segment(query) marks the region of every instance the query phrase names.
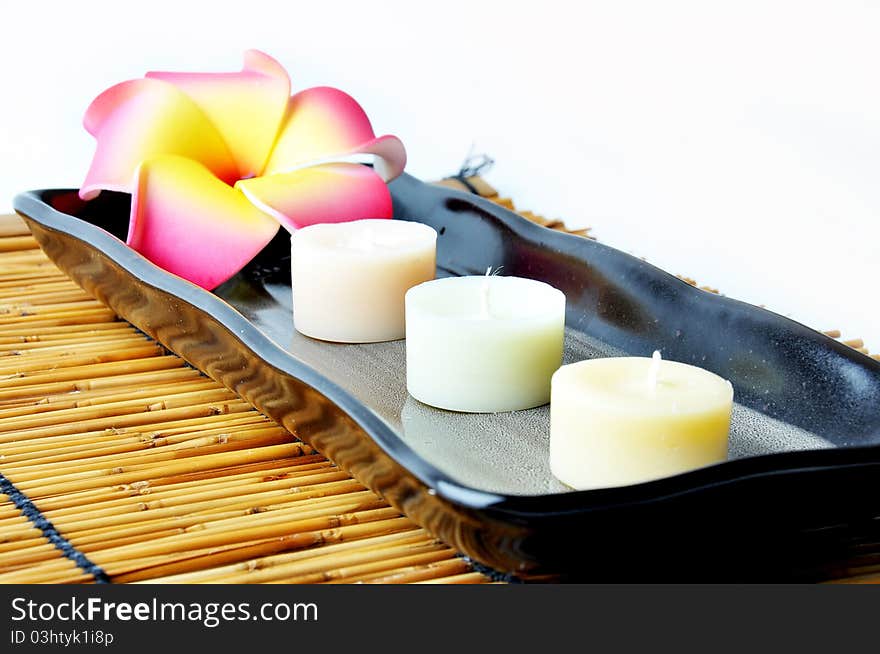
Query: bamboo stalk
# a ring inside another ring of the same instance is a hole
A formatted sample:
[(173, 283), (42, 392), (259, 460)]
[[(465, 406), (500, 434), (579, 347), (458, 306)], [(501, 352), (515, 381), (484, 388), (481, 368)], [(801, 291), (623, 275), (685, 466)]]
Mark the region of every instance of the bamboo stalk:
[(225, 551), (218, 555), (209, 554), (195, 559), (187, 559), (120, 576), (114, 580), (122, 583), (137, 582), (178, 584), (189, 583), (218, 583), (222, 577), (234, 577), (238, 574), (270, 567), (278, 563), (321, 557), (332, 558), (337, 552), (347, 552), (356, 549), (366, 552), (396, 544), (430, 542), (432, 538), (406, 518), (401, 517), (340, 528), (322, 537), (318, 545), (305, 548), (298, 547), (294, 538), (282, 537), (265, 541), (258, 544)]
[(0, 293), (0, 305), (5, 313), (14, 310), (23, 310), (28, 307), (42, 307), (53, 304), (65, 304), (87, 302), (95, 302), (94, 298), (83, 290), (78, 288), (66, 290), (34, 292), (23, 296), (19, 295), (12, 296)]
[[(444, 560), (432, 562), (422, 565), (400, 567), (395, 570), (366, 575), (349, 579), (347, 583), (382, 584), (405, 584), (416, 583), (439, 578), (449, 575), (454, 575), (471, 572), (470, 566), (462, 559), (453, 554), (453, 557), (448, 557)], [(483, 581), (487, 580), (480, 575)]]
[(161, 449), (166, 452), (204, 447), (205, 444), (247, 442), (249, 447), (259, 443), (286, 443), (292, 438), (285, 429), (275, 426), (256, 425), (245, 429), (238, 429), (233, 433), (226, 429), (207, 433), (201, 431), (178, 435), (172, 438), (142, 436), (114, 439), (113, 444), (81, 446), (74, 446), (73, 450), (59, 453), (51, 451), (45, 452), (35, 460), (31, 454), (11, 455), (5, 454), (1, 457), (10, 467), (6, 470), (11, 474), (39, 472), (41, 465), (55, 476), (65, 475), (69, 472), (85, 470), (85, 466), (97, 468), (111, 464), (123, 464), (129, 460), (145, 461), (149, 458), (143, 454), (146, 450)]
[(4, 446), (0, 459), (8, 464), (28, 465), (42, 463), (72, 462), (131, 450), (146, 449), (174, 444), (200, 437), (224, 435), (235, 429), (238, 433), (258, 428), (267, 428), (274, 425), (262, 416), (246, 412), (244, 420), (212, 429), (182, 430), (174, 435), (168, 436), (151, 433), (139, 433), (121, 432), (111, 439), (106, 436), (69, 441), (52, 448), (46, 448), (41, 440), (27, 441), (18, 447), (14, 444)]
[[(94, 560), (103, 566), (141, 556), (164, 554), (237, 542), (327, 530), (339, 527), (400, 516), (398, 512), (390, 508), (377, 508), (361, 510), (360, 506), (369, 504), (354, 503), (349, 505), (334, 505), (334, 511), (328, 515), (317, 509), (309, 512), (299, 511), (279, 511), (277, 516), (273, 513), (253, 514), (245, 517), (217, 521), (195, 532), (155, 539), (149, 542), (115, 548), (109, 551), (94, 552)], [(297, 512), (303, 517), (294, 517)]]
[[(88, 324), (98, 324), (106, 322), (114, 316), (111, 311), (103, 309), (88, 309), (81, 312), (75, 312), (63, 315), (45, 316), (39, 316), (32, 319), (26, 319), (12, 322), (11, 324), (18, 325), (26, 325), (30, 330), (44, 327), (81, 326)], [(1, 329), (6, 325), (0, 325)]]
[(44, 266), (48, 264), (55, 266), (52, 263), (41, 250), (32, 248), (28, 248), (15, 251), (4, 251), (0, 252), (0, 270), (4, 269), (10, 266)]
[(27, 297), (34, 293), (58, 292), (63, 291), (85, 291), (74, 282), (66, 278), (60, 280), (51, 282), (33, 284), (14, 282), (10, 282), (0, 279), (0, 297)]
[[(374, 496), (362, 495), (365, 491), (360, 491), (324, 497), (303, 498), (303, 501), (254, 510), (248, 507), (231, 509), (216, 508), (211, 513), (185, 514), (167, 517), (162, 520), (152, 520), (79, 531), (69, 532), (71, 540), (83, 551), (96, 556), (103, 556), (102, 552), (111, 551), (130, 545), (141, 546), (147, 541), (154, 542), (170, 536), (189, 538), (216, 530), (218, 524), (236, 524), (238, 532), (244, 528), (265, 525), (265, 521), (255, 519), (271, 517), (277, 522), (283, 523), (310, 518), (325, 517), (347, 512), (354, 513), (387, 508), (385, 504)], [(241, 539), (223, 540), (229, 537), (218, 532), (214, 534), (217, 538), (210, 547), (242, 543)], [(185, 547), (171, 552), (162, 552), (165, 556), (199, 548)], [(145, 557), (128, 557), (127, 562)]]
[[(0, 245), (0, 265), (10, 262), (16, 262), (22, 260), (32, 261), (36, 263), (50, 261), (46, 255), (32, 239), (28, 243), (28, 247), (14, 247), (15, 243), (15, 239), (2, 238), (2, 245)], [(22, 235), (22, 239), (29, 237)]]
[(9, 267), (0, 267), (0, 277), (6, 282), (10, 284), (25, 282), (36, 282), (45, 280), (52, 281), (58, 281), (70, 279), (65, 274), (56, 268), (49, 266), (35, 268), (28, 266), (22, 266), (17, 269), (9, 269)]
[[(276, 497), (288, 497), (292, 494), (303, 497), (316, 497), (322, 494), (363, 490), (363, 486), (351, 478), (343, 471), (334, 469), (330, 471), (323, 470), (317, 474), (250, 485), (243, 488), (239, 486), (227, 487), (222, 485), (207, 491), (155, 497), (128, 497), (125, 502), (119, 502), (111, 505), (91, 504), (89, 508), (67, 513), (53, 512), (49, 515), (56, 526), (74, 529), (85, 529), (88, 521), (103, 520), (112, 516), (128, 515), (124, 520), (132, 520), (132, 508), (135, 515), (156, 519), (168, 514), (157, 514), (157, 511), (184, 508), (197, 513), (201, 507), (211, 509), (221, 505), (225, 508), (236, 508), (245, 496), (250, 507), (263, 504), (261, 500)], [(237, 500), (230, 505), (222, 503)]]
[(28, 521), (24, 524), (13, 527), (6, 528), (0, 536), (0, 544), (15, 543), (23, 541), (39, 541), (39, 545), (46, 542), (40, 530)]
[(112, 319), (116, 316), (111, 310), (93, 300), (86, 303), (87, 307), (77, 308), (67, 304), (68, 309), (49, 312), (43, 312), (41, 307), (37, 307), (12, 314), (0, 315), (0, 330), (7, 325), (17, 326), (26, 325), (32, 328), (47, 326), (65, 326), (80, 325), (92, 322), (105, 322)]
[(80, 408), (93, 408), (121, 402), (140, 400), (148, 401), (153, 400), (150, 405), (158, 404), (166, 395), (179, 395), (186, 392), (221, 390), (223, 387), (200, 375), (181, 375), (180, 381), (169, 383), (163, 380), (149, 381), (136, 386), (133, 390), (102, 389), (91, 391), (77, 391), (24, 397), (7, 401), (0, 401), (0, 414), (1, 418), (24, 417), (32, 414)]
[(229, 401), (240, 401), (237, 396), (225, 388), (216, 386), (212, 388), (157, 396), (150, 392), (146, 396), (133, 399), (92, 404), (88, 403), (70, 408), (60, 408), (50, 412), (35, 416), (7, 417), (0, 425), (0, 434), (38, 429), (48, 429), (55, 426), (80, 423), (92, 420), (119, 417), (135, 413), (153, 412), (177, 408), (201, 406), (207, 404), (212, 405)]
[(36, 284), (44, 282), (72, 282), (64, 273), (57, 269), (46, 268), (46, 269), (12, 272), (0, 274), (0, 288), (11, 288), (25, 284)]
[(146, 425), (152, 422), (159, 422), (187, 418), (206, 417), (252, 410), (252, 407), (241, 400), (221, 400), (205, 404), (121, 415), (115, 415), (84, 419), (76, 422), (44, 427), (32, 427), (0, 433), (0, 444), (23, 440), (75, 434), (79, 433)]
[[(38, 503), (41, 510), (52, 516), (81, 512), (83, 506), (113, 506), (127, 501), (187, 497), (198, 492), (210, 492), (218, 488), (231, 490), (240, 487), (240, 494), (246, 494), (249, 489), (283, 478), (300, 479), (321, 470), (338, 469), (317, 453), (283, 461), (272, 460), (254, 465), (236, 465), (221, 469), (208, 471), (210, 477), (194, 482), (167, 483), (177, 477), (171, 476), (137, 483), (106, 487), (56, 496), (41, 498)], [(267, 468), (271, 474), (263, 475), (259, 467)]]
[(38, 566), (28, 568), (21, 571), (0, 574), (0, 584), (66, 584), (88, 582), (93, 580), (92, 576), (84, 572), (69, 560), (70, 565), (61, 571), (51, 570), (44, 571)]
[(246, 432), (230, 434), (225, 433), (212, 436), (198, 436), (173, 444), (151, 446), (148, 442), (143, 450), (118, 454), (111, 454), (75, 462), (58, 469), (52, 464), (24, 466), (8, 469), (8, 476), (13, 477), (20, 483), (36, 480), (46, 480), (61, 479), (69, 480), (94, 478), (116, 473), (164, 462), (206, 455), (215, 452), (228, 452), (237, 450), (283, 444), (291, 440), (290, 434), (277, 427), (252, 429)]
[(449, 574), (448, 570), (441, 570), (439, 565), (435, 567), (435, 572), (441, 572), (442, 574), (429, 579), (419, 580), (413, 580), (408, 583), (427, 584), (450, 584), (452, 585), (486, 583), (490, 580), (484, 575), (478, 572), (469, 572), (458, 574)]
[(220, 430), (227, 429), (233, 426), (249, 424), (256, 421), (264, 425), (278, 425), (252, 407), (251, 411), (228, 415), (222, 415), (206, 419), (198, 419), (197, 423), (193, 421), (181, 421), (173, 423), (157, 423), (150, 426), (155, 429), (149, 432), (151, 437), (171, 437), (183, 434), (188, 434), (198, 430), (199, 432), (212, 433), (212, 430)]
[(278, 537), (245, 541), (206, 548), (188, 550), (167, 555), (152, 556), (111, 564), (109, 570), (116, 580), (133, 581), (139, 579), (152, 584), (151, 577), (157, 577), (156, 572), (163, 570), (178, 570), (185, 574), (205, 572), (210, 575), (213, 570), (205, 570), (212, 566), (219, 566), (221, 573), (228, 568), (236, 569), (243, 565), (249, 569), (271, 560), (320, 556), (327, 549), (349, 545), (371, 549), (389, 545), (375, 544), (365, 540), (397, 534), (402, 531), (413, 532), (413, 525), (405, 518), (374, 520), (331, 529), (289, 534)]
[(39, 246), (33, 236), (28, 235), (26, 236), (7, 236), (0, 239), (0, 252), (7, 252), (38, 248)]
[(39, 250), (20, 250), (22, 251), (0, 253), (0, 269), (6, 268), (10, 266), (31, 266), (38, 267), (45, 266), (49, 261), (45, 255)]
[(296, 458), (284, 459), (271, 459), (262, 462), (246, 464), (239, 463), (224, 467), (200, 472), (164, 476), (137, 482), (93, 489), (60, 496), (49, 496), (40, 500), (40, 506), (45, 511), (76, 506), (82, 501), (95, 502), (114, 501), (129, 497), (155, 498), (186, 496), (191, 493), (214, 488), (258, 484), (287, 476), (297, 478), (310, 474), (316, 470), (336, 467), (319, 454), (304, 454)]
[(36, 343), (24, 343), (5, 345), (0, 345), (0, 363), (11, 363), (12, 356), (21, 360), (33, 361), (46, 358), (47, 367), (51, 367), (56, 358), (115, 348), (121, 349), (155, 343), (143, 334), (135, 332), (125, 334), (113, 334), (103, 337), (95, 337), (88, 339), (76, 339), (69, 341), (63, 341)]
[(32, 468), (10, 471), (8, 475), (23, 490), (35, 483), (44, 484), (63, 480), (67, 482), (94, 482), (121, 475), (142, 473), (147, 474), (153, 469), (168, 462), (208, 456), (221, 453), (230, 453), (241, 450), (253, 450), (286, 443), (292, 438), (286, 433), (275, 429), (269, 432), (261, 431), (250, 437), (241, 437), (235, 434), (206, 437), (199, 436), (176, 445), (106, 460), (69, 466), (60, 472), (53, 471), (50, 476)]
[[(120, 525), (144, 527), (151, 525), (166, 527), (170, 525), (168, 518), (197, 517), (202, 520), (209, 519), (215, 514), (229, 514), (240, 511), (259, 513), (298, 506), (302, 501), (323, 499), (340, 501), (343, 496), (348, 503), (356, 496), (366, 499), (375, 497), (358, 482), (349, 478), (317, 483), (302, 488), (263, 492), (237, 499), (225, 497), (221, 501), (213, 500), (196, 501), (142, 509), (138, 511), (117, 512), (87, 519), (80, 515), (72, 518), (53, 517), (53, 524), (71, 534), (92, 533), (116, 533)], [(309, 502), (309, 506), (317, 506), (319, 502)]]
[[(219, 489), (235, 495), (245, 495), (257, 489), (267, 488), (267, 484), (289, 478), (292, 483), (302, 484), (316, 474), (333, 472), (341, 473), (335, 466), (318, 455), (303, 455), (300, 459), (313, 461), (313, 463), (280, 468), (285, 474), (276, 474), (254, 481), (252, 473), (233, 475), (216, 474), (209, 482), (195, 487), (180, 484), (162, 485), (160, 478), (155, 488), (148, 483), (119, 486), (38, 499), (37, 504), (47, 517), (54, 519), (58, 516), (70, 516), (105, 508), (130, 507), (132, 502), (141, 510), (140, 504), (146, 502), (194, 498), (201, 493), (213, 493)], [(27, 520), (13, 506), (13, 511), (2, 518), (4, 527), (26, 524)], [(235, 466), (230, 470), (237, 470), (244, 466)]]
[(0, 520), (6, 520), (11, 518), (20, 516), (20, 510), (11, 503), (6, 495), (0, 493)]
[[(162, 357), (161, 366), (156, 366), (154, 361), (148, 360), (147, 370), (140, 372), (111, 374), (106, 376), (89, 379), (76, 379), (54, 382), (45, 382), (28, 385), (21, 385), (11, 389), (0, 390), (0, 402), (14, 402), (29, 399), (65, 395), (73, 393), (99, 393), (112, 394), (122, 388), (146, 386), (150, 384), (169, 383), (187, 379), (205, 378), (199, 371), (185, 367), (180, 359)], [(164, 365), (173, 362), (177, 365)]]
[[(92, 575), (86, 574), (70, 559), (56, 556), (55, 558), (35, 563), (18, 566), (6, 566), (0, 573), (0, 583), (36, 583), (23, 580), (33, 576), (80, 578), (85, 581), (93, 581)], [(16, 578), (21, 578), (22, 582), (15, 582)], [(55, 547), (47, 546), (53, 549)]]
[[(205, 502), (196, 510), (182, 511), (180, 507), (188, 503), (184, 497), (184, 503), (171, 503), (146, 506), (135, 497), (129, 497), (126, 505), (110, 507), (104, 510), (85, 514), (81, 511), (65, 514), (54, 513), (44, 510), (44, 514), (59, 528), (80, 538), (86, 533), (118, 533), (117, 525), (138, 522), (142, 533), (149, 533), (150, 525), (161, 527), (169, 525), (160, 521), (170, 516), (197, 514), (203, 518), (218, 519), (221, 512), (247, 509), (253, 513), (291, 507), (300, 501), (366, 491), (363, 486), (340, 472), (335, 479), (331, 478), (320, 481), (313, 481), (308, 485), (271, 496), (268, 492), (260, 497), (250, 496), (223, 497)], [(24, 533), (29, 524), (9, 518), (4, 520), (3, 537), (19, 534), (18, 540), (29, 537)]]
[(8, 253), (4, 254), (0, 253), (0, 277), (6, 278), (8, 277), (14, 280), (23, 275), (55, 276), (63, 274), (53, 263), (44, 257), (36, 256), (31, 252), (21, 252), (19, 253)]
[(143, 358), (160, 356), (164, 351), (163, 347), (153, 342), (147, 342), (143, 344), (99, 353), (78, 354), (74, 352), (67, 356), (54, 356), (47, 362), (44, 357), (34, 357), (7, 363), (5, 358), (0, 360), (0, 378), (6, 377), (20, 378), (26, 373), (41, 373), (51, 368), (53, 372), (62, 367), (75, 367), (112, 362), (129, 361)]
[[(456, 555), (453, 551), (442, 545), (428, 544), (419, 546), (400, 546), (383, 551), (365, 552), (357, 552), (347, 556), (340, 556), (331, 569), (326, 566), (326, 562), (320, 560), (294, 566), (281, 566), (269, 570), (256, 572), (238, 583), (299, 584), (311, 584), (343, 581), (347, 583), (362, 574), (418, 565), (423, 565), (449, 559)], [(228, 580), (221, 580), (217, 583), (232, 583)]]
[(30, 235), (30, 232), (24, 220), (17, 214), (0, 215), (0, 238), (15, 236)]
[(226, 483), (226, 480), (239, 478), (243, 475), (249, 476), (253, 475), (255, 479), (267, 479), (276, 478), (284, 474), (286, 470), (295, 470), (300, 461), (304, 466), (310, 466), (317, 462), (326, 462), (325, 458), (313, 450), (295, 458), (278, 458), (249, 462), (241, 461), (234, 464), (210, 471), (192, 471), (179, 474), (168, 475), (148, 481), (138, 483), (131, 486), (141, 490), (147, 488), (154, 492), (167, 488), (180, 489), (197, 487), (201, 488), (210, 483)]
[[(114, 533), (75, 535), (68, 539), (96, 563), (109, 572), (115, 570), (113, 563), (128, 566), (138, 559), (160, 555), (178, 555), (189, 556), (188, 552), (202, 548), (216, 547), (304, 532), (325, 530), (346, 525), (385, 519), (399, 516), (393, 509), (384, 508), (375, 496), (365, 498), (352, 494), (351, 499), (319, 498), (310, 506), (283, 509), (273, 513), (229, 512), (220, 519), (207, 524), (196, 517), (174, 518), (166, 529), (177, 532), (161, 537), (155, 537), (146, 542), (138, 542), (120, 546), (113, 542)], [(0, 553), (0, 570), (9, 565), (33, 564), (50, 560), (58, 553), (45, 550), (43, 541), (13, 552)], [(142, 527), (134, 526), (120, 531), (123, 537), (128, 538), (139, 533)]]
[(20, 262), (21, 257), (11, 251), (8, 251), (8, 263), (3, 261), (2, 255), (0, 255), (0, 275), (5, 276), (6, 274), (13, 275), (19, 274), (23, 272), (43, 272), (56, 273), (60, 272), (56, 266), (46, 258), (34, 257), (28, 257), (28, 261)]
[(63, 317), (71, 315), (79, 315), (85, 311), (100, 310), (112, 314), (112, 310), (93, 298), (87, 296), (86, 298), (51, 304), (40, 304), (36, 305), (24, 304), (0, 303), (0, 325), (7, 324), (17, 324), (21, 322), (21, 318), (31, 318), (44, 319), (50, 317)]
[[(107, 551), (98, 551), (90, 554), (91, 559), (112, 575), (136, 569), (153, 561), (153, 557), (164, 554), (180, 558), (191, 558), (196, 550), (214, 547), (222, 547), (262, 539), (283, 537), (290, 539), (295, 547), (306, 547), (318, 544), (334, 536), (334, 530), (346, 526), (384, 520), (394, 515), (393, 509), (368, 509), (327, 516), (315, 511), (309, 513), (301, 512), (299, 519), (291, 519), (281, 516), (281, 524), (265, 524), (254, 526), (242, 527), (237, 530), (202, 531), (193, 536), (189, 534), (169, 536), (146, 543), (133, 544)], [(37, 547), (27, 551), (16, 553), (14, 564), (18, 565), (42, 563), (52, 558), (53, 554)], [(8, 563), (6, 555), (0, 555), (0, 570)], [(183, 551), (177, 550), (178, 545)], [(265, 514), (254, 516), (258, 518)]]
[(62, 274), (50, 261), (31, 261), (19, 262), (11, 261), (10, 263), (0, 264), (0, 277), (7, 279), (19, 281), (22, 278), (34, 278), (47, 277), (56, 278)]
[(0, 356), (25, 356), (38, 353), (62, 351), (68, 349), (98, 345), (109, 347), (119, 344), (137, 343), (149, 340), (147, 336), (134, 330), (125, 330), (127, 331), (100, 333), (95, 335), (52, 340), (32, 341), (28, 342), (19, 340), (7, 343), (0, 343)]
[(224, 424), (222, 417), (230, 415), (232, 420), (243, 419), (265, 418), (252, 409), (225, 414), (220, 412), (193, 418), (188, 416), (183, 418), (172, 416), (166, 420), (157, 420), (144, 425), (136, 425), (132, 427), (113, 427), (69, 434), (42, 437), (21, 442), (12, 441), (1, 446), (2, 451), (12, 450), (19, 451), (30, 445), (49, 447), (95, 443), (103, 439), (106, 443), (120, 436), (127, 437), (159, 438), (174, 433), (191, 433), (209, 425)]
[(301, 443), (290, 444), (264, 447), (256, 449), (204, 455), (170, 463), (162, 463), (150, 466), (148, 470), (138, 469), (127, 472), (112, 470), (102, 477), (54, 482), (41, 485), (37, 482), (27, 482), (17, 485), (23, 492), (27, 492), (32, 499), (36, 498), (92, 488), (135, 482), (147, 479), (199, 471), (203, 472), (230, 465), (255, 461), (265, 461), (298, 456), (304, 453), (314, 453), (311, 448)]
[[(0, 565), (0, 570), (6, 569), (10, 562), (14, 565), (18, 565), (23, 562), (22, 557), (29, 552), (38, 551), (48, 542), (42, 532), (31, 525), (30, 528), (20, 527), (5, 529), (0, 542), (2, 549), (0, 556), (11, 552), (11, 558), (7, 560), (5, 564)], [(57, 549), (54, 553), (50, 552), (45, 558), (49, 559), (60, 555)]]
[(24, 337), (37, 340), (51, 338), (65, 338), (69, 335), (80, 333), (94, 333), (107, 330), (135, 330), (130, 324), (116, 319), (107, 321), (91, 323), (81, 325), (61, 326), (56, 327), (46, 326), (34, 329), (30, 326), (16, 327), (4, 327), (0, 334), (6, 338)]
[(23, 274), (23, 272), (58, 273), (62, 272), (55, 265), (38, 250), (29, 251), (23, 250), (16, 252), (8, 251), (0, 254), (0, 277), (5, 277), (6, 274), (13, 275)]
[(9, 526), (5, 526), (0, 537), (0, 552), (19, 551), (27, 547), (36, 546), (47, 543), (48, 541), (40, 530), (36, 529), (32, 524), (26, 525), (34, 529), (31, 531), (26, 531), (22, 525), (16, 523)]
[(95, 378), (150, 371), (166, 370), (170, 368), (180, 368), (184, 366), (184, 362), (179, 358), (173, 355), (149, 356), (144, 358), (114, 361), (69, 367), (53, 370), (37, 371), (0, 379), (0, 391), (12, 388), (19, 388), (36, 384), (52, 382), (78, 381), (89, 380), (93, 383)]
[[(3, 509), (9, 509), (9, 513), (4, 515), (4, 525), (8, 525), (14, 528), (21, 526), (33, 527), (32, 523), (26, 517), (22, 515), (18, 508), (13, 505), (8, 499), (7, 496), (3, 495), (4, 501), (6, 504)], [(0, 533), (0, 542), (2, 542), (7, 533), (4, 531)]]
[(157, 404), (167, 396), (199, 391), (218, 390), (223, 389), (210, 379), (197, 377), (191, 381), (173, 384), (145, 384), (132, 391), (120, 392), (97, 391), (72, 393), (32, 398), (19, 402), (14, 406), (0, 404), (0, 419), (15, 418), (80, 408), (105, 406), (112, 403), (139, 400), (147, 401), (149, 407)]
[(279, 515), (291, 512), (318, 510), (325, 512), (335, 507), (368, 506), (375, 508), (387, 508), (388, 504), (351, 478), (339, 480), (326, 480), (313, 483), (296, 490), (269, 491), (258, 497), (225, 497), (218, 500), (200, 501), (194, 511), (184, 511), (185, 505), (174, 505), (101, 517), (96, 520), (68, 519), (67, 531), (81, 540), (93, 535), (104, 534), (124, 534), (126, 530), (141, 529), (141, 533), (148, 533), (151, 528), (185, 527), (189, 531), (196, 531), (191, 527), (197, 524), (199, 530), (212, 528), (222, 523), (231, 525), (243, 517), (250, 516), (252, 521), (269, 522), (277, 519), (270, 514)]

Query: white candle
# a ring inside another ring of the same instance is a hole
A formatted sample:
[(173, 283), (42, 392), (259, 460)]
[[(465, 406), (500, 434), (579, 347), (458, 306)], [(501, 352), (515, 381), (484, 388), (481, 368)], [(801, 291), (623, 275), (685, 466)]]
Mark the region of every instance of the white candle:
[(377, 342), (401, 339), (405, 333), (404, 297), (409, 288), (435, 277), (436, 230), (424, 224), (397, 220), (370, 219), (341, 223), (316, 224), (297, 230), (291, 236), (291, 280), (293, 292), (294, 326), (299, 332), (314, 338), (331, 341), (353, 343)]
[(653, 358), (633, 357), (595, 359), (564, 366), (555, 373), (552, 380), (550, 462), (553, 475), (572, 488), (581, 489), (626, 485), (672, 475), (726, 460), (733, 395), (732, 385), (719, 376), (695, 366), (662, 360), (656, 351)]
[(450, 277), (428, 282), (411, 289), (406, 296), (406, 327), (407, 389), (414, 398), (435, 407), (464, 412), (497, 412), (529, 408), (548, 403), (550, 394), (550, 378), (562, 361), (564, 330), (565, 298), (562, 292), (542, 282), (514, 277), (489, 276)]

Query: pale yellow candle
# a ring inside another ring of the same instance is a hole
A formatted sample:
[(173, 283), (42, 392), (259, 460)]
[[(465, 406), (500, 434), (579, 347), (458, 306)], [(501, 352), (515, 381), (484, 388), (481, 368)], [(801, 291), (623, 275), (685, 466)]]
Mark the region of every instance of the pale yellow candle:
[(562, 482), (576, 489), (585, 489), (626, 485), (669, 476), (722, 461), (727, 457), (733, 390), (729, 382), (709, 371), (682, 363), (661, 360), (658, 352), (653, 358), (639, 357), (606, 358), (585, 361), (561, 367), (552, 377), (550, 459), (552, 473)]
[(315, 339), (353, 343), (377, 342), (401, 339), (405, 336), (404, 297), (411, 287), (434, 278), (437, 234), (434, 229), (424, 224), (397, 220), (369, 219), (342, 223), (313, 225), (297, 230), (291, 236), (291, 276), (295, 328), (300, 332)]

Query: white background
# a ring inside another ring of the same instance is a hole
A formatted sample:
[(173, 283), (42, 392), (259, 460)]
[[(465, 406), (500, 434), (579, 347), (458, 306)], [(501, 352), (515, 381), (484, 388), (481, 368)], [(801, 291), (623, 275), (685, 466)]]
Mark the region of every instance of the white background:
[(255, 46), (274, 56), (291, 71), (295, 89), (321, 84), (339, 86), (355, 96), (371, 116), (376, 133), (397, 133), (408, 147), (411, 174), (432, 179), (454, 172), (472, 146), (498, 160), (487, 179), (522, 206), (593, 228), (600, 240), (647, 258), (670, 272), (687, 274), (734, 297), (767, 306), (817, 328), (841, 327), (845, 336), (862, 336), (874, 352), (880, 347), (880, 10), (867, 2), (514, 2), (260, 2), (5, 2), (0, 40), (0, 148), (0, 213), (11, 209), (12, 195), (27, 188), (80, 185), (94, 147), (79, 121), (90, 100), (108, 85), (153, 70), (238, 70), (242, 51)]

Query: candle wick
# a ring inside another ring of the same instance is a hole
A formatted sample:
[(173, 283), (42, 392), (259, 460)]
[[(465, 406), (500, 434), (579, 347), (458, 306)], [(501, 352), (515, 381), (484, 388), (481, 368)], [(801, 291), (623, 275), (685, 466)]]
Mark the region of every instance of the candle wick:
[(503, 266), (500, 266), (493, 270), (491, 265), (487, 267), (483, 282), (481, 286), (481, 318), (487, 320), (491, 318), (490, 305), (490, 285), (489, 278), (491, 277), (498, 276)]
[(649, 371), (649, 385), (653, 393), (656, 390), (659, 380), (660, 366), (662, 359), (661, 353), (658, 349), (653, 352), (651, 365)]
[(481, 288), (481, 315), (482, 319), (488, 320), (491, 316), (489, 308), (489, 278), (491, 275), (491, 265), (487, 269)]

